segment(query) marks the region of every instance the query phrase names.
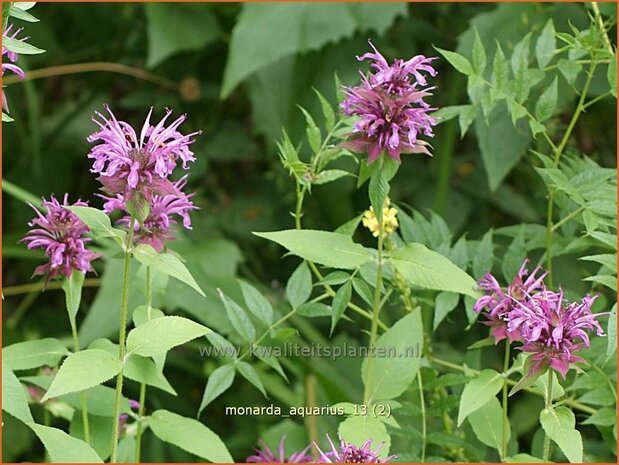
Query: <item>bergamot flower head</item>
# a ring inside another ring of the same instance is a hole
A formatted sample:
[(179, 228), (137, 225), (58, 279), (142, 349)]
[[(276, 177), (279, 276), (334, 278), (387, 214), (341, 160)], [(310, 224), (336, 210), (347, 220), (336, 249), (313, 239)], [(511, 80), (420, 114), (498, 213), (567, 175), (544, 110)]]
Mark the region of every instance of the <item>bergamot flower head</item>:
[(282, 435), (277, 452), (277, 455), (270, 449), (262, 439), (259, 440), (260, 448), (255, 448), (255, 454), (247, 457), (246, 462), (249, 463), (308, 463), (313, 461), (311, 455), (307, 454), (310, 446), (308, 446), (304, 449), (298, 452), (293, 453), (287, 458), (285, 454), (285, 436)]
[(372, 447), (373, 440), (369, 439), (365, 442), (360, 447), (346, 441), (340, 437), (340, 445), (334, 444), (328, 434), (327, 439), (331, 448), (329, 452), (324, 452), (315, 444), (316, 449), (319, 451), (320, 457), (317, 463), (387, 463), (396, 456), (392, 455), (384, 459), (380, 458), (379, 454), (382, 444), (373, 450)]
[[(394, 207), (390, 207), (390, 200), (387, 196), (385, 200), (382, 214), (383, 234), (383, 239), (394, 232), (399, 226), (397, 216), (398, 210)], [(379, 224), (375, 213), (373, 207), (370, 207), (369, 210), (366, 210), (362, 218), (362, 224), (371, 231), (374, 237), (378, 237), (380, 233)]]

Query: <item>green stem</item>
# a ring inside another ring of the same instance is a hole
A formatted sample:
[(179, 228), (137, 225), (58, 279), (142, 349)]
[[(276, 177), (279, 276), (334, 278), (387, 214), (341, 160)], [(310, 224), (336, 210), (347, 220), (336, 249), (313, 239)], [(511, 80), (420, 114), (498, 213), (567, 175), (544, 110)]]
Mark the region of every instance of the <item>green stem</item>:
[[(548, 373), (546, 394), (546, 398), (545, 409), (552, 409), (552, 395), (553, 373), (553, 369), (548, 369)], [(550, 437), (546, 433), (544, 438), (543, 455), (543, 461), (548, 463), (550, 454)]]
[(614, 51), (606, 30), (604, 26), (604, 22), (600, 11), (597, 2), (591, 2), (592, 8), (594, 12), (594, 16), (596, 20), (601, 32), (606, 46), (611, 55), (613, 55)]
[(558, 222), (553, 225), (552, 228), (554, 232), (564, 224), (585, 210), (585, 207), (581, 206), (567, 215)]
[[(252, 344), (255, 346), (259, 345), (271, 332), (275, 328), (286, 321), (296, 313), (297, 309), (293, 307), (293, 309), (278, 320), (269, 326), (265, 332), (254, 342)], [(248, 356), (251, 350), (251, 346), (242, 354), (241, 354), (237, 360), (237, 362), (241, 361)]]
[(424, 394), (422, 377), (421, 372), (421, 367), (419, 367), (417, 373), (419, 392), (420, 390), (420, 405), (422, 420), (422, 438), (421, 461), (422, 463), (425, 462), (426, 448), (426, 438), (427, 434), (426, 427), (426, 412)]
[(121, 368), (117, 376), (116, 384), (115, 401), (113, 415), (113, 422), (111, 463), (117, 463), (117, 458), (119, 435), (119, 427), (120, 407), (122, 395), (124, 360), (126, 353), (126, 344), (125, 346), (129, 289), (129, 280), (131, 267), (132, 247), (135, 224), (136, 220), (132, 215), (130, 223), (125, 246), (122, 293), (121, 298), (119, 335), (119, 359), (121, 362)]
[[(507, 377), (502, 387), (502, 437), (501, 460), (504, 460), (507, 456), (508, 434), (509, 430), (508, 409), (508, 388)], [(505, 349), (505, 354), (503, 370), (504, 375), (508, 371), (510, 363), (510, 342), (506, 338)]]
[(364, 392), (364, 404), (368, 405), (370, 394), (368, 388), (371, 384), (372, 375), (374, 360), (374, 353), (378, 327), (380, 308), (381, 310), (381, 299), (383, 268), (383, 248), (384, 234), (382, 221), (379, 221), (379, 230), (377, 252), (377, 266), (376, 285), (374, 294), (372, 318), (369, 346), (369, 351), (366, 380)]
[[(82, 419), (84, 431), (84, 439), (87, 444), (91, 444), (89, 423), (87, 401), (85, 392), (81, 391), (80, 394), (80, 400), (82, 415)], [(79, 339), (74, 319), (70, 318), (71, 329), (74, 349), (74, 354), (80, 351)]]
[[(138, 419), (135, 446), (135, 462), (140, 464), (141, 458), (141, 444), (143, 429), (143, 418), (145, 413), (146, 391), (146, 383), (142, 382), (140, 386), (140, 393), (138, 415)], [(152, 284), (151, 269), (148, 265), (146, 268), (146, 285), (145, 287), (147, 314), (149, 321), (151, 319), (152, 299)]]

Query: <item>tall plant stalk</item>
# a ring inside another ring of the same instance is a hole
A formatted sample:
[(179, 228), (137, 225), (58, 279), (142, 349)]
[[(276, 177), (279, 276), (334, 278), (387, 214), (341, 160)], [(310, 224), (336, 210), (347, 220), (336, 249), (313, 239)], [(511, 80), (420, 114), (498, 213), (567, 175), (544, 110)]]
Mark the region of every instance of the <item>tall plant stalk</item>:
[[(145, 411), (146, 393), (146, 383), (142, 382), (140, 386), (139, 408), (138, 413), (138, 417), (135, 446), (135, 462), (140, 464), (141, 458), (141, 444), (143, 429), (143, 424), (142, 424)], [(151, 269), (148, 265), (146, 268), (146, 287), (145, 291), (146, 297), (147, 317), (150, 321), (152, 310), (152, 282)]]
[[(545, 409), (552, 409), (552, 396), (553, 374), (553, 369), (548, 369), (546, 396)], [(548, 463), (550, 454), (550, 439), (547, 433), (545, 433), (543, 449), (543, 461)]]
[[(87, 444), (91, 444), (90, 432), (87, 401), (86, 394), (82, 391), (80, 394), (80, 402), (82, 414), (82, 418), (84, 434), (84, 439)], [(72, 334), (74, 353), (80, 352), (80, 346), (79, 339), (75, 322), (74, 318), (70, 318), (70, 322)]]

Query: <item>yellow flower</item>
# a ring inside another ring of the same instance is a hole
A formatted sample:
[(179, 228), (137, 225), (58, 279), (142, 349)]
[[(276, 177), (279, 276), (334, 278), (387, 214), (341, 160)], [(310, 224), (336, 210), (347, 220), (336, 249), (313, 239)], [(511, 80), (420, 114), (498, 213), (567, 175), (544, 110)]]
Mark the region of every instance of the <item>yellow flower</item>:
[[(390, 207), (390, 199), (386, 197), (384, 205), (382, 217), (383, 231), (383, 238), (387, 237), (395, 231), (399, 225), (397, 217), (398, 210), (394, 207)], [(379, 226), (373, 207), (370, 207), (370, 209), (365, 211), (362, 220), (363, 225), (371, 231), (374, 237), (379, 237)]]

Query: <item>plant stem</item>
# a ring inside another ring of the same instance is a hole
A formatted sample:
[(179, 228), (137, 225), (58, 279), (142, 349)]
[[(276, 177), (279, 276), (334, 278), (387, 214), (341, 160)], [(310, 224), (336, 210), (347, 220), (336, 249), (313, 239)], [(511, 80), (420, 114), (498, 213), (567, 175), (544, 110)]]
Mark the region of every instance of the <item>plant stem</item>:
[[(137, 425), (135, 448), (135, 462), (140, 464), (141, 458), (141, 444), (143, 428), (142, 421), (145, 413), (146, 391), (146, 383), (142, 382), (140, 386), (140, 393), (138, 415), (139, 419)], [(151, 319), (152, 299), (152, 283), (151, 270), (150, 266), (146, 266), (146, 276), (145, 278), (146, 282), (145, 289), (148, 321)]]
[[(553, 370), (548, 368), (548, 373), (546, 395), (546, 402), (545, 409), (552, 409), (552, 394), (553, 374)], [(545, 433), (544, 443), (543, 450), (543, 461), (548, 463), (550, 454), (550, 439), (547, 433)]]
[[(256, 341), (252, 343), (253, 347), (259, 345), (265, 337), (270, 334), (271, 331), (278, 326), (286, 321), (296, 313), (297, 309), (293, 307), (293, 309), (278, 320), (269, 326), (265, 331)], [(251, 350), (251, 345), (245, 352), (238, 357), (237, 362), (241, 361), (250, 354)]]
[[(314, 374), (309, 374), (306, 378), (306, 388), (307, 406), (311, 409), (316, 406), (316, 378)], [(307, 415), (307, 427), (310, 444), (314, 444), (318, 438), (318, 432), (317, 417), (314, 415)], [(311, 449), (312, 457), (316, 460), (319, 458), (314, 446)]]
[[(82, 415), (82, 419), (84, 431), (84, 439), (87, 444), (91, 445), (89, 423), (87, 401), (85, 392), (81, 391), (80, 394), (80, 400)], [(79, 339), (74, 319), (70, 317), (70, 321), (74, 350), (74, 354), (80, 351)]]
[(377, 252), (377, 266), (376, 285), (374, 294), (372, 318), (369, 346), (369, 350), (366, 380), (364, 392), (364, 404), (368, 405), (370, 394), (368, 388), (371, 384), (374, 359), (374, 353), (378, 327), (379, 315), (381, 307), (382, 276), (383, 274), (383, 242), (384, 228), (381, 220), (379, 223), (379, 230)]
[(594, 12), (594, 16), (596, 20), (601, 32), (606, 46), (611, 55), (613, 55), (614, 51), (606, 30), (604, 26), (604, 22), (597, 2), (591, 2), (592, 8)]
[(577, 215), (585, 210), (585, 207), (581, 206), (567, 215), (559, 221), (552, 226), (553, 231), (555, 231), (559, 228), (564, 224), (573, 218)]
[(420, 405), (422, 420), (422, 438), (421, 461), (422, 463), (425, 462), (426, 448), (426, 438), (427, 434), (426, 427), (426, 412), (424, 394), (422, 377), (421, 372), (421, 367), (419, 366), (417, 374), (419, 391), (420, 391)]
[[(32, 292), (47, 290), (58, 290), (62, 288), (62, 282), (58, 281), (50, 282), (46, 285), (44, 281), (39, 282), (6, 287), (2, 291), (5, 297), (26, 294)], [(83, 287), (99, 287), (101, 282), (101, 278), (88, 278), (84, 280)]]
[(119, 419), (123, 380), (124, 358), (126, 354), (126, 348), (125, 344), (126, 334), (127, 317), (129, 290), (130, 285), (129, 281), (131, 265), (133, 237), (136, 219), (132, 216), (131, 218), (125, 246), (122, 295), (121, 296), (120, 316), (119, 339), (119, 359), (121, 362), (121, 368), (117, 376), (114, 409), (112, 418), (113, 422), (111, 463), (116, 463), (117, 458), (119, 435), (119, 428), (120, 424)]
[[(502, 438), (501, 459), (504, 460), (507, 456), (508, 434), (509, 423), (508, 416), (508, 385), (506, 377), (502, 390), (502, 410), (503, 414), (502, 419)], [(505, 354), (503, 370), (504, 375), (508, 371), (510, 363), (510, 343), (508, 339), (505, 340)]]

